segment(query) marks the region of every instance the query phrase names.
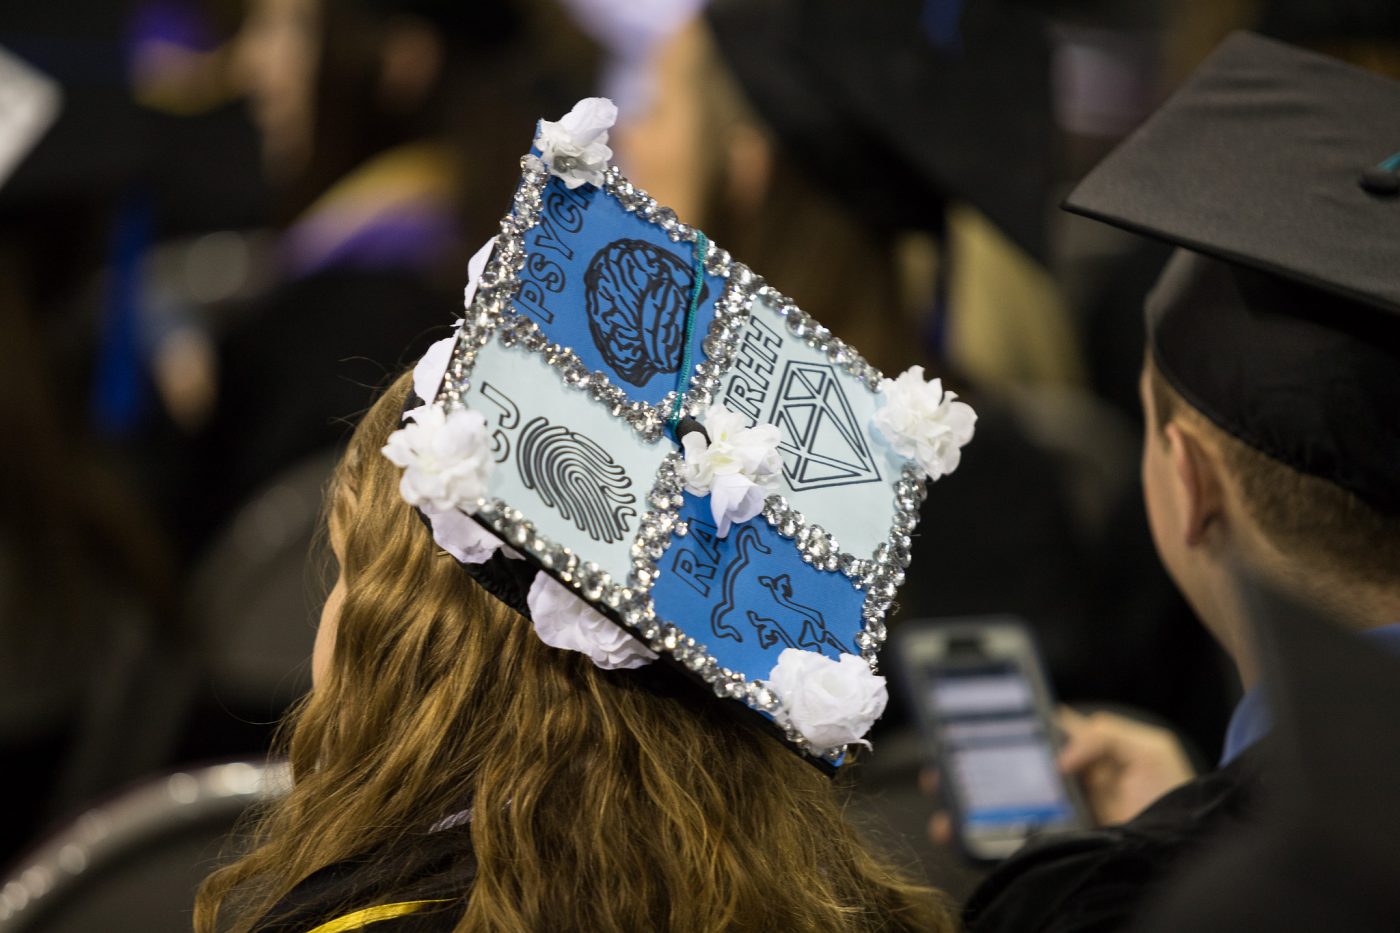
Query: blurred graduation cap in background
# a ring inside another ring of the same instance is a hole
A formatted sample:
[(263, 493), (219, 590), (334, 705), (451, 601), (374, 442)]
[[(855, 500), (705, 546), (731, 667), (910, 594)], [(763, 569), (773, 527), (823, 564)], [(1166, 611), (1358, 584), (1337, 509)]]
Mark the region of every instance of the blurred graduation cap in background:
[(1178, 247), (1146, 303), (1148, 342), (1157, 370), (1186, 401), (1242, 442), (1299, 471), (1337, 484), (1384, 515), (1400, 513), (1400, 204), (1400, 83), (1258, 35), (1242, 32), (1231, 35), (1154, 115), (1079, 184), (1065, 202), (1068, 209)]
[(0, 123), (44, 99), (48, 120), (26, 153), (13, 159), (9, 177), (0, 181), (0, 226), (15, 233), (5, 244), (23, 266), (34, 305), (73, 350), (75, 356), (62, 367), (66, 381), (94, 380), (86, 395), (94, 421), (103, 431), (121, 435), (139, 426), (150, 412), (144, 306), (148, 255), (156, 243), (168, 237), (264, 223), (265, 193), (257, 169), (255, 137), (236, 101), (208, 113), (184, 115), (154, 109), (137, 100), (135, 82), (141, 43), (153, 36), (179, 36), (165, 19), (136, 15), (161, 4), (116, 5), (86, 0), (60, 0), (8, 10), (0, 29)]
[(45, 38), (0, 32), (0, 131), (4, 132), (5, 171), (0, 171), (0, 215), (111, 193), (146, 165), (154, 151), (152, 117), (133, 101), (124, 80), (117, 42), (75, 37)]
[(151, 236), (152, 203), (148, 197), (134, 195), (134, 189), (154, 168), (162, 151), (157, 117), (134, 102), (126, 82), (117, 19), (102, 15), (89, 4), (72, 2), (11, 18), (0, 33), (0, 132), (6, 135), (7, 163), (0, 175), (0, 231), (13, 232), (4, 245), (23, 256), (24, 272), (35, 291), (59, 295), (41, 313), (66, 313), (67, 290), (78, 288), (109, 260), (114, 270), (106, 291), (95, 365), (97, 375), (91, 396), (92, 416), (104, 429), (126, 430), (139, 416), (143, 406), (135, 301), (139, 259)]
[(1263, 744), (1265, 794), (1256, 813), (1257, 828), (1234, 838), (1217, 840), (1216, 847), (1170, 881), (1141, 914), (1138, 933), (1181, 931), (1245, 933), (1291, 929), (1330, 930), (1367, 933), (1400, 929), (1400, 791), (1400, 659), (1355, 633), (1343, 630), (1325, 612), (1293, 600), (1244, 569), (1236, 572), (1261, 659), (1265, 690), (1277, 721)]
[(833, 0), (780, 0), (756, 4), (738, 0), (712, 0), (704, 11), (721, 54), (739, 78), (753, 107), (815, 178), (840, 178), (832, 192), (853, 202), (859, 213), (896, 229), (925, 229), (941, 222), (940, 205), (956, 199), (976, 208), (1033, 258), (1044, 261), (1048, 250), (1046, 224), (1053, 202), (1053, 124), (1051, 106), (1051, 44), (1042, 17), (1021, 5), (993, 0), (889, 0), (869, 5)]
[(0, 46), (0, 188), (6, 182), (48, 131), (57, 118), (62, 106), (62, 90), (56, 82)]

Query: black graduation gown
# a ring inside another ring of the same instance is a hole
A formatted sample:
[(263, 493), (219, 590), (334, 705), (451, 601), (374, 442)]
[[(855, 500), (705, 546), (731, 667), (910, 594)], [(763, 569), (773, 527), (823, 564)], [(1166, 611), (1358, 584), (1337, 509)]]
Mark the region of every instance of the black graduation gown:
[(1260, 791), (1260, 752), (1257, 747), (1246, 751), (1224, 768), (1203, 775), (1162, 797), (1135, 819), (1125, 824), (1031, 843), (1002, 864), (983, 880), (965, 905), (964, 920), (969, 933), (1085, 933), (1128, 930), (1138, 910), (1177, 869), (1189, 866), (1189, 857), (1208, 846), (1212, 837), (1238, 830), (1250, 823)]
[(406, 847), (339, 862), (315, 872), (297, 885), (254, 926), (254, 933), (308, 933), (319, 929), (352, 930), (367, 926), (377, 933), (450, 933), (464, 912), (476, 870), (467, 824), (449, 829), (425, 834)]

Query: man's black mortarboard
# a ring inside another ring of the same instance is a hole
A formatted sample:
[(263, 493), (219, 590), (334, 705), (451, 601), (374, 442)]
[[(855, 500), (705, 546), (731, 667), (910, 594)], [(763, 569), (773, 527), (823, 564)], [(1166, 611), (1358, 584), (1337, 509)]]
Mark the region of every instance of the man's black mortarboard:
[(976, 207), (1030, 255), (1042, 260), (1046, 252), (1045, 222), (1051, 205), (1052, 166), (1047, 158), (1053, 135), (1050, 92), (1051, 48), (1043, 20), (1029, 10), (995, 0), (970, 0), (966, 3), (895, 0), (863, 5), (836, 0), (713, 0), (706, 8), (706, 19), (722, 55), (757, 112), (814, 177), (840, 179), (832, 190), (858, 204), (863, 215), (898, 229), (924, 229), (941, 223), (943, 201), (957, 199)]
[(1180, 247), (1147, 302), (1149, 340), (1155, 366), (1186, 401), (1243, 442), (1306, 474), (1332, 481), (1384, 513), (1400, 513), (1400, 151), (1400, 84), (1332, 59), (1247, 33), (1228, 38), (1158, 112), (1085, 178), (1066, 200), (1065, 208)]

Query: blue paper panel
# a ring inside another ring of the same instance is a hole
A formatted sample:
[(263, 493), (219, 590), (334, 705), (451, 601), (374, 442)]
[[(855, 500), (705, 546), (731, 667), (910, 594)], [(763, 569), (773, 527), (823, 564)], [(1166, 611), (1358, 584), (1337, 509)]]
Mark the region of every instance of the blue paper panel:
[(724, 539), (716, 538), (709, 500), (687, 494), (679, 516), (689, 522), (690, 534), (675, 539), (658, 564), (661, 572), (652, 594), (658, 615), (708, 647), (720, 664), (752, 678), (767, 679), (781, 652), (788, 647), (815, 650), (835, 659), (842, 653), (859, 653), (853, 637), (861, 630), (864, 595), (842, 574), (817, 570), (802, 560), (792, 541), (781, 537), (761, 516), (732, 528)]
[[(519, 275), (521, 286), (513, 306), (536, 322), (550, 340), (571, 347), (591, 370), (603, 372), (633, 400), (657, 405), (675, 386), (682, 357), (685, 323), (693, 285), (693, 243), (671, 241), (660, 228), (623, 209), (618, 201), (601, 189), (586, 185), (572, 191), (552, 177), (544, 190), (538, 224), (524, 235), (526, 263)], [(708, 331), (725, 279), (707, 274), (693, 327), (691, 356), (696, 363), (705, 358), (700, 345)]]
[(716, 399), (753, 422), (775, 423), (781, 433), (780, 453), (784, 467), (780, 493), (811, 522), (831, 533), (845, 553), (868, 557), (889, 534), (894, 515), (893, 485), (907, 461), (895, 452), (871, 423), (880, 398), (862, 383), (788, 331), (779, 315), (760, 299), (754, 302), (733, 367), (723, 375)]
[(625, 580), (631, 568), (631, 549), (653, 480), (667, 451), (662, 445), (646, 443), (632, 428), (591, 401), (586, 393), (567, 387), (540, 355), (493, 341), (479, 351), (465, 402), (487, 419), (496, 463), (487, 486), (491, 495), (520, 510), (546, 536), (606, 570), (616, 580)]

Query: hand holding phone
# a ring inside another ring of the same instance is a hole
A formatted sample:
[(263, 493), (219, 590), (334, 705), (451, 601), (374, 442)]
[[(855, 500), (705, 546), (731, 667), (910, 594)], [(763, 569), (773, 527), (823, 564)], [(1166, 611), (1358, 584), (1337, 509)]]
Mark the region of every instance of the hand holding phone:
[(1096, 822), (1102, 825), (1121, 823), (1133, 818), (1162, 795), (1194, 777), (1195, 771), (1189, 756), (1174, 732), (1166, 728), (1108, 712), (1098, 712), (1086, 715), (1063, 707), (1057, 717), (1066, 737), (1059, 761), (1062, 772), (1078, 776)]
[(1008, 856), (1034, 835), (1085, 827), (1091, 824), (1079, 786), (1061, 774), (1056, 761), (1061, 746), (1054, 723), (1055, 704), (1027, 624), (1010, 616), (970, 619), (909, 621), (895, 631), (894, 644), (899, 676), (929, 745), (930, 755), (939, 772), (940, 792), (947, 806), (955, 839), (968, 858), (990, 862)]

